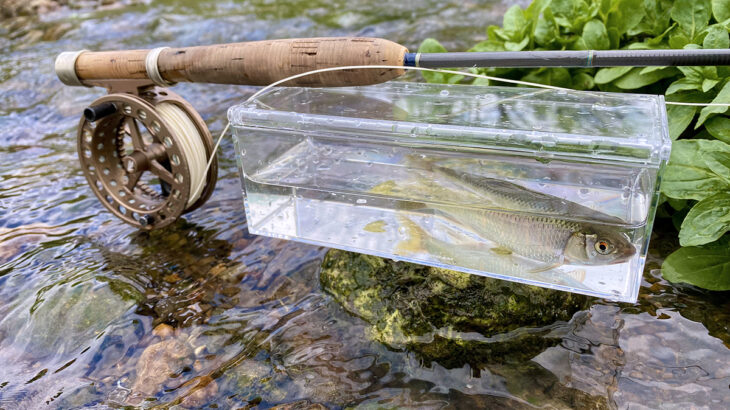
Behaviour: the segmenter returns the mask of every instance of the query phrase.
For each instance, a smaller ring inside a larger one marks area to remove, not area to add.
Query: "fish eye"
[[[594,246],[596,251],[600,254],[605,255],[611,252],[612,248],[611,243],[605,240],[601,240],[597,242],[596,242]]]

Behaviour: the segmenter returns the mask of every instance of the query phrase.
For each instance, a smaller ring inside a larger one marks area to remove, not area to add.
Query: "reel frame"
[[[205,148],[206,160],[210,160],[214,146],[212,137],[205,123],[192,106],[180,96],[165,88],[159,87],[147,81],[118,80],[95,84],[108,88],[109,94],[95,100],[85,111],[79,123],[77,135],[77,149],[83,172],[94,194],[106,208],[123,221],[140,229],[151,230],[170,225],[183,214],[199,208],[210,198],[217,182],[217,160],[215,156],[207,173],[204,187],[198,199],[188,207],[187,203],[194,188],[198,181],[192,181],[187,161],[180,147],[180,137],[175,135],[154,108],[164,102],[173,104],[182,110],[192,120]],[[162,187],[160,194],[140,179],[145,172],[150,172],[169,187],[169,191]],[[133,152],[125,152],[124,136],[131,137]],[[144,139],[138,123],[145,127],[150,138]]]

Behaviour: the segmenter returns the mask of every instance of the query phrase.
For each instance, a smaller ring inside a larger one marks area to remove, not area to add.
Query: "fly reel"
[[[133,87],[134,92],[116,92],[97,99],[85,111],[78,128],[78,152],[81,165],[92,190],[104,206],[123,221],[139,228],[150,230],[166,226],[174,222],[179,216],[203,205],[213,192],[217,178],[217,161],[214,157],[206,175],[207,163],[213,153],[213,141],[205,123],[189,103],[165,88],[148,86],[140,88]]]

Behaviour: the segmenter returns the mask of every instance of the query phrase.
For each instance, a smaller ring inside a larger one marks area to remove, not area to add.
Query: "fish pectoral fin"
[[[572,270],[564,273],[567,275],[567,276],[574,280],[581,283],[585,280],[586,276],[586,270],[584,269],[578,269],[576,270]]]
[[[489,250],[493,252],[494,253],[500,255],[511,255],[512,253],[513,252],[509,249],[504,247],[496,247]]]
[[[561,262],[556,262],[558,263],[549,264],[529,270],[528,273],[540,273],[548,271],[554,269],[563,265],[563,263]]]

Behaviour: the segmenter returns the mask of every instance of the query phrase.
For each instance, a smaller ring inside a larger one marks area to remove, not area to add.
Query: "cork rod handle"
[[[348,37],[344,38],[325,38],[287,39],[165,49],[160,52],[157,61],[158,74],[167,82],[192,82],[249,85],[266,85],[289,76],[317,69],[340,66],[361,65],[389,65],[402,66],[407,48],[385,39]],[[74,56],[73,70],[80,83],[93,85],[102,83],[106,80],[146,80],[150,78],[145,65],[145,60],[150,50],[128,50],[124,51],[82,52]],[[312,86],[342,86],[375,84],[390,80],[404,74],[404,69],[363,69],[325,72],[292,80],[285,85]],[[62,73],[57,69],[58,76],[63,80]]]

